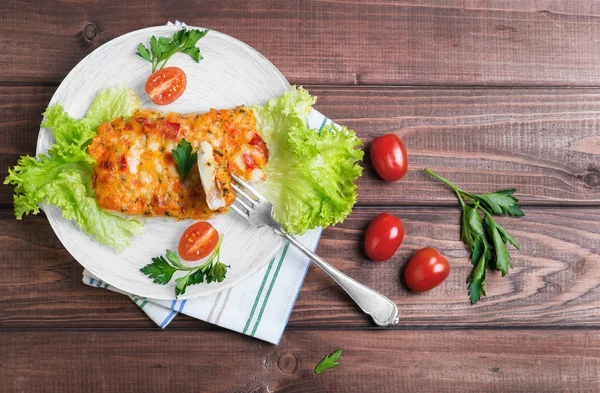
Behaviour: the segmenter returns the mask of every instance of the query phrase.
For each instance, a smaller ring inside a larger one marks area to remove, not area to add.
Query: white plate
[[[286,79],[269,61],[249,46],[225,34],[211,31],[197,43],[205,59],[196,64],[188,55],[176,54],[170,59],[168,65],[181,67],[187,74],[188,85],[184,95],[171,105],[159,107],[152,104],[144,91],[144,84],[151,71],[151,64],[135,54],[139,42],[147,44],[151,36],[170,36],[181,27],[169,26],[158,26],[131,32],[108,42],[83,59],[65,78],[52,98],[50,105],[60,103],[73,118],[82,118],[100,89],[122,83],[136,90],[143,107],[154,107],[164,111],[189,112],[204,112],[212,108],[232,108],[238,105],[264,104],[268,100],[291,88]],[[104,282],[129,293],[157,299],[174,299],[174,280],[165,286],[156,284],[139,270],[156,256],[164,255],[166,249],[176,250],[180,236],[194,221],[188,220],[178,222],[167,218],[151,218],[146,220],[145,235],[132,239],[131,247],[120,252],[99,244],[77,228],[75,224],[62,218],[60,209],[46,204],[43,208],[54,231],[64,246],[79,263]],[[284,241],[269,228],[257,229],[251,226],[232,212],[209,220],[219,232],[224,235],[220,261],[231,266],[224,282],[189,286],[181,299],[208,295],[232,286],[250,276],[264,266],[283,245]],[[54,141],[50,130],[41,127],[37,145],[37,154],[46,152]]]

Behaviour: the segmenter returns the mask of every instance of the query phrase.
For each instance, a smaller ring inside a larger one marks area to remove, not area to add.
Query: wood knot
[[[91,41],[92,40],[95,38],[98,33],[98,30],[94,24],[90,23],[85,26],[84,31],[85,38]]]
[[[600,173],[595,171],[589,173],[585,175],[583,181],[584,179],[585,184],[591,187],[595,187],[600,186]]]
[[[295,357],[293,355],[289,354],[284,354],[284,355],[280,357],[277,364],[282,373],[289,375],[295,372],[297,368],[297,361]]]
[[[579,260],[574,264],[573,265],[571,269],[575,274],[578,274],[583,273],[586,267],[586,262],[587,262],[586,258],[583,258]]]
[[[88,22],[83,29],[78,30],[75,37],[81,49],[88,51],[94,50],[96,48],[106,41],[102,38],[103,27],[98,23]]]

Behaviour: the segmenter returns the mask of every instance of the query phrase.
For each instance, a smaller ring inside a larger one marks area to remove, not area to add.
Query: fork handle
[[[307,256],[322,269],[345,290],[356,303],[366,314],[370,315],[376,324],[383,327],[397,325],[399,321],[398,310],[396,304],[386,297],[358,282],[336,269],[305,246],[297,239],[293,236],[286,233],[282,230],[276,231]]]

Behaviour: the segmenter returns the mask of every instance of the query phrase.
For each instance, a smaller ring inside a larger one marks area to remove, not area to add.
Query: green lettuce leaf
[[[76,120],[70,117],[68,114],[59,103],[48,108],[44,113],[45,120],[42,124],[42,127],[50,128],[57,144],[72,144],[82,146],[92,139],[95,135],[95,129],[93,130],[89,127],[88,122],[84,119]]]
[[[140,105],[138,96],[132,89],[124,86],[116,86],[114,87],[106,88],[100,91],[88,110],[86,114],[85,119],[89,127],[95,131],[102,123],[109,121],[122,116],[130,116],[136,108]]]
[[[133,104],[137,99],[132,90],[120,87],[105,89],[99,93],[85,118],[78,120],[71,118],[58,103],[46,110],[43,126],[51,128],[56,142],[46,154],[40,154],[37,158],[26,156],[22,157],[14,168],[10,169],[4,184],[14,184],[14,206],[17,219],[22,219],[23,215],[38,214],[41,202],[61,207],[63,217],[73,221],[84,231],[101,243],[119,249],[129,246],[129,237],[143,233],[143,225],[139,222],[104,212],[97,203],[91,181],[94,160],[87,152],[87,144],[95,135],[98,125],[120,116],[130,116],[135,108]]]
[[[42,124],[42,127],[50,128],[57,144],[74,144],[82,146],[88,143],[96,134],[97,128],[103,123],[114,119],[121,116],[130,116],[139,105],[139,99],[136,93],[131,89],[124,86],[117,86],[101,90],[89,108],[86,115],[83,119],[76,120],[70,117],[59,103],[48,108],[44,113],[45,120]]]
[[[265,170],[267,181],[257,186],[275,206],[275,218],[289,233],[300,234],[315,227],[333,225],[343,221],[351,211],[357,199],[357,188],[354,182],[362,173],[362,168],[357,164],[363,159],[363,152],[359,149],[360,141],[352,130],[342,127],[325,126],[321,131],[307,128],[307,119],[315,100],[305,89],[294,87],[283,95],[269,100],[266,105],[253,107],[257,116],[258,128],[270,151],[269,160]]]

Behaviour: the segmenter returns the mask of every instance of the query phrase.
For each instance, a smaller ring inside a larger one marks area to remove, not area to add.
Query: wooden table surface
[[[180,315],[164,332],[157,328],[133,302],[121,295],[82,285],[81,268],[61,245],[43,215],[16,221],[12,209],[12,187],[0,186],[0,392],[184,392],[381,392],[600,391],[600,3],[593,0],[535,0],[285,1],[47,1],[3,0],[0,9],[0,165],[2,179],[21,154],[33,154],[43,110],[63,78],[83,57],[102,44],[129,31],[177,19],[232,35],[257,49],[277,66],[292,84],[301,84],[319,98],[316,108],[333,119],[354,129],[366,145],[376,136],[393,132],[403,137],[409,151],[411,170],[400,183],[387,184],[378,179],[368,159],[359,186],[359,202],[344,224],[325,230],[317,252],[345,273],[390,296],[400,306],[400,326],[390,330],[377,329],[321,270],[311,267],[279,347]],[[498,219],[522,243],[522,250],[512,252],[514,268],[507,277],[489,272],[486,297],[473,307],[468,301],[465,279],[471,268],[465,248],[459,240],[459,210],[453,193],[421,172],[425,166],[476,192],[516,186],[526,217]],[[410,293],[400,282],[400,272],[414,251],[424,246],[435,246],[451,261],[451,275],[441,287],[424,294]],[[360,244],[368,221],[383,210],[400,216],[406,225],[406,238],[394,258],[383,265],[367,261]],[[319,376],[312,371],[324,354],[343,347],[342,366]]]

